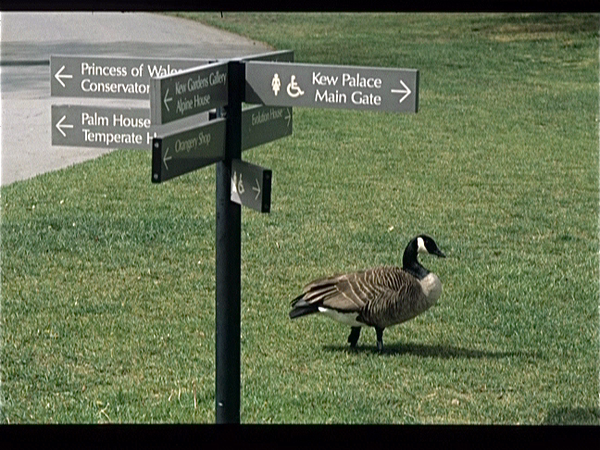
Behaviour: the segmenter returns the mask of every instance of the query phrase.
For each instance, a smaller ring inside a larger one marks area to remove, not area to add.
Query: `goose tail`
[[[293,299],[291,303],[292,309],[289,313],[290,319],[294,319],[302,316],[312,314],[318,312],[319,310],[317,305],[307,303],[304,298],[304,294],[303,294]]]

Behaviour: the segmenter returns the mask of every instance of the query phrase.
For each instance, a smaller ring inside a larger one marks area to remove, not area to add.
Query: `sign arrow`
[[[288,114],[284,117],[287,121],[287,125],[288,127],[290,126],[291,116],[290,109],[288,108],[286,108],[286,113]]]
[[[405,94],[401,99],[400,97],[399,103],[402,103],[412,92],[408,86],[402,81],[404,80],[400,80],[400,82],[404,88],[404,90],[400,89],[391,89],[391,92],[394,93]]]
[[[64,137],[66,137],[66,133],[63,130],[63,128],[73,128],[73,125],[67,124],[63,124],[63,122],[66,118],[66,115],[63,115],[63,116],[56,125],[56,127],[63,136]]]
[[[56,73],[54,77],[62,86],[62,87],[66,87],[65,83],[62,80],[62,78],[66,78],[70,79],[73,78],[73,75],[66,74],[62,75],[62,71],[65,69],[65,65],[63,65]]]
[[[167,102],[169,102],[173,100],[173,98],[169,97],[168,98],[169,88],[167,88],[164,99],[164,103],[166,108],[167,108],[167,111],[170,111],[170,109]]]
[[[169,168],[167,164],[167,161],[170,161],[172,158],[172,156],[167,157],[169,150],[169,148],[167,148],[163,157],[163,162],[165,166],[166,170],[169,170]]]
[[[256,195],[255,197],[255,200],[257,200],[260,195],[261,191],[260,186],[258,179],[255,178],[256,186],[257,187],[252,186],[252,190],[258,193]]]

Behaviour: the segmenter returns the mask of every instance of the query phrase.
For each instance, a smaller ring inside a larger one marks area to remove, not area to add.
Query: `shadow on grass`
[[[600,408],[577,408],[562,407],[558,408],[551,408],[546,418],[545,423],[549,425],[600,425]]]
[[[511,351],[494,351],[464,348],[445,345],[435,345],[409,343],[405,344],[393,344],[385,345],[382,356],[412,355],[422,357],[451,359],[449,358],[470,358],[479,359],[483,358],[496,359],[507,357],[516,357],[537,358],[541,355],[537,352]],[[368,353],[375,354],[379,353],[375,346],[364,346],[358,345],[355,349],[351,349],[348,345],[329,345],[323,347],[327,351],[336,352],[343,351],[355,353]]]

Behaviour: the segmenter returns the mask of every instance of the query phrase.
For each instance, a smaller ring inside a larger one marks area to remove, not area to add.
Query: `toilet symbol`
[[[295,98],[304,95],[304,91],[302,91],[296,82],[296,76],[292,74],[290,83],[287,86],[287,92],[290,97]]]
[[[275,95],[276,97],[281,87],[281,81],[278,74],[276,73],[275,73],[271,83],[272,89]]]

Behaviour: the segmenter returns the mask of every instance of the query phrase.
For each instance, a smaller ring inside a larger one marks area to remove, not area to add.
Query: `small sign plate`
[[[268,169],[240,160],[232,160],[231,188],[231,201],[258,211],[264,213],[270,213],[272,171]]]

